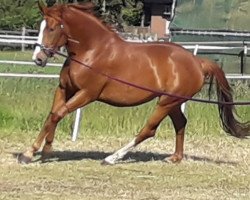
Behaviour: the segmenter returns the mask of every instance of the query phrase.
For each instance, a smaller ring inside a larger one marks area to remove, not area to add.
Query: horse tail
[[[205,77],[210,77],[215,78],[216,82],[216,85],[218,101],[223,102],[233,102],[232,90],[228,82],[222,69],[216,63],[211,61],[211,60],[200,58],[199,59],[201,63],[203,73]],[[245,138],[246,136],[250,136],[250,122],[242,123],[238,121],[235,117],[237,114],[235,108],[235,106],[231,104],[227,105],[223,104],[218,104],[218,108],[220,117],[222,124],[223,130],[233,136],[239,138]]]

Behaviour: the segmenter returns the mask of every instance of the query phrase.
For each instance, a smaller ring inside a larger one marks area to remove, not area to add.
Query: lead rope
[[[95,69],[88,65],[80,61],[73,58],[71,58],[69,59],[93,71],[97,74],[99,74],[117,82],[130,86],[146,91],[151,92],[157,95],[157,96],[161,96],[163,95],[176,98],[192,101],[197,102],[213,104],[228,106],[236,105],[240,105],[244,106],[246,105],[250,105],[250,102],[246,101],[248,102],[226,102],[211,100],[207,100],[195,98],[168,93],[169,92],[156,91],[152,89],[131,83],[126,81],[109,75],[102,72],[102,71]],[[50,48],[46,48],[44,45],[36,44],[37,45],[43,50],[46,50],[65,58],[68,58],[68,55],[62,53],[56,50],[54,50]]]

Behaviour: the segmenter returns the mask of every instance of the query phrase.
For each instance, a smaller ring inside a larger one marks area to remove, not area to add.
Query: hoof
[[[173,155],[163,160],[166,162],[169,163],[180,163],[183,157],[178,155]]]
[[[108,165],[114,165],[116,163],[111,163],[107,161],[104,159],[101,163],[101,165],[107,166]]]
[[[32,158],[29,157],[24,155],[25,154],[19,154],[17,160],[18,158],[18,163],[23,164],[27,164],[31,163],[32,159]]]

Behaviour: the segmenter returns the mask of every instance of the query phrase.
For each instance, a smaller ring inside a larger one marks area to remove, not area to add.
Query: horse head
[[[80,43],[71,37],[69,33],[69,28],[66,23],[63,19],[63,14],[66,19],[67,12],[70,8],[76,10],[87,13],[92,13],[95,6],[92,2],[81,4],[56,4],[52,7],[48,7],[43,4],[39,0],[38,5],[40,10],[43,16],[43,20],[40,26],[40,30],[36,47],[32,58],[38,66],[45,66],[49,57],[52,57],[57,50],[61,47],[66,45],[68,41],[75,43]],[[74,17],[78,20],[80,18]],[[83,20],[81,17],[81,23]]]
[[[36,47],[32,58],[37,65],[40,66],[44,67],[46,65],[48,58],[53,56],[55,51],[56,51],[61,47],[65,45],[67,41],[67,36],[65,33],[64,28],[62,22],[62,17],[63,5],[56,5],[52,7],[49,8],[39,2],[39,7],[44,19],[43,20],[40,26],[40,30]]]

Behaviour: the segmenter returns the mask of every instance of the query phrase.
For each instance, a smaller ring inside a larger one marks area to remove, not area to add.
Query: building
[[[174,12],[174,8],[176,0],[144,0],[144,12],[145,16],[144,22],[144,26],[150,26],[150,32],[156,34],[157,34],[158,38],[168,38],[169,32],[169,24],[171,19],[172,19]]]
[[[221,1],[215,0],[177,0],[175,11],[175,15],[171,22],[169,29],[171,34],[170,38],[172,42],[187,43],[195,45],[203,43],[203,45],[210,45],[210,49],[203,46],[203,50],[199,48],[200,49],[195,52],[203,56],[206,56],[216,61],[223,69],[227,73],[239,74],[250,73],[249,47],[250,45],[250,0],[225,0]],[[225,46],[229,49],[220,49]]]

